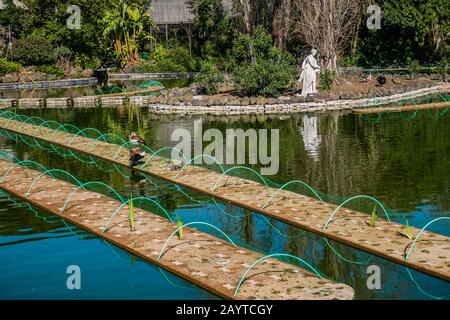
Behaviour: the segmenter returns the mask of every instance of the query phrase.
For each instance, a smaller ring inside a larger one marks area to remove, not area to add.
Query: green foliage
[[[407,219],[406,220],[406,225],[403,230],[403,234],[409,239],[412,240],[414,237],[412,232],[412,228],[409,225],[409,223]]]
[[[183,238],[183,222],[181,217],[179,217],[177,218],[177,222],[178,234],[179,240],[182,240]]]
[[[381,30],[368,30],[363,23],[359,36],[360,40],[357,47],[358,59],[358,64],[365,66],[406,66],[410,60],[418,60],[422,63],[434,62],[449,54],[448,45],[448,39],[450,39],[450,11],[447,0],[401,0],[384,0],[380,3],[383,13]]]
[[[450,57],[445,57],[447,58],[443,58],[437,65],[436,72],[442,76],[442,80],[445,81],[447,77],[450,72]]]
[[[139,72],[148,72],[161,73],[166,72],[170,73],[185,72],[191,72],[197,70],[197,61],[190,56],[188,49],[178,46],[167,48],[162,47],[164,46],[157,46],[152,53],[150,57],[150,62],[140,65],[135,69]]]
[[[372,212],[371,217],[371,218],[368,223],[368,224],[370,227],[374,227],[376,226],[376,222],[378,218],[376,211],[377,211],[375,206]]]
[[[55,47],[54,54],[57,59],[60,58],[68,58],[72,57],[73,54],[72,50],[67,47],[63,46],[60,46],[56,48]]]
[[[74,65],[79,68],[84,69],[89,69],[93,70],[99,68],[101,65],[101,61],[99,58],[95,57],[91,57],[85,54],[77,54],[74,60]]]
[[[64,70],[60,67],[56,65],[43,65],[38,67],[38,71],[42,72],[46,74],[53,74],[57,76],[57,78],[61,78],[64,77]]]
[[[150,39],[147,30],[150,23],[150,17],[147,12],[148,1],[142,0],[112,0],[109,7],[106,11],[102,20],[103,28],[103,35],[106,41],[110,43],[115,53],[118,65],[123,68],[128,65],[134,65],[138,63],[140,58],[139,53],[141,48],[140,43],[144,40]]]
[[[333,84],[336,77],[336,73],[332,70],[324,69],[322,69],[320,74],[320,78],[319,87],[321,90],[327,91],[331,90]]]
[[[31,35],[23,39],[18,40],[14,43],[13,48],[13,59],[27,66],[34,65],[38,66],[48,64],[53,64],[56,60],[53,47],[49,41],[43,37],[35,35]]]
[[[230,48],[234,35],[234,27],[231,19],[226,13],[224,9],[222,0],[188,0],[187,2],[194,14],[194,34],[196,38],[196,49],[202,58],[211,59],[221,56],[223,52]]]
[[[414,76],[418,74],[420,72],[421,68],[420,62],[417,60],[409,60],[411,61],[407,61],[407,68],[409,73]]]
[[[131,193],[128,205],[129,207],[129,215],[130,227],[133,232],[135,229],[135,210],[134,206],[133,197],[132,193]]]
[[[200,94],[209,94],[207,95],[217,94],[220,84],[224,81],[223,77],[221,73],[212,63],[208,61],[204,61],[201,65],[200,71],[198,73],[195,78],[195,82],[198,84],[199,88]]]
[[[17,72],[21,69],[22,65],[19,63],[6,60],[8,59],[0,58],[0,75],[4,75],[10,73]]]
[[[263,28],[258,27],[253,36],[242,34],[234,41],[232,49],[230,51],[226,66],[227,70],[231,72],[235,83],[236,89],[240,94],[248,95],[279,96],[294,80],[297,72],[293,57],[287,53],[282,52],[274,47],[271,35]]]

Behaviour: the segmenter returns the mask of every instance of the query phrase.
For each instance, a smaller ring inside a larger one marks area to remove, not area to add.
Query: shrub
[[[60,67],[56,65],[44,65],[39,67],[38,66],[38,70],[46,74],[53,74],[57,76],[58,78],[62,78],[64,75],[65,74],[63,69]]]
[[[19,71],[21,67],[22,67],[20,63],[9,61],[3,58],[0,58],[0,75],[4,75],[8,73],[17,72]]]
[[[232,73],[237,92],[241,94],[248,95],[279,96],[284,90],[288,89],[289,85],[293,82],[297,73],[293,57],[289,53],[284,53],[274,47],[271,35],[263,27],[258,27],[253,36],[242,34],[235,40],[229,54],[226,64],[226,69]]]
[[[319,88],[325,91],[327,91],[331,90],[333,84],[336,77],[336,73],[332,70],[326,69],[322,69],[320,75],[320,77]]]
[[[84,69],[89,69],[93,70],[98,68],[101,66],[101,62],[99,58],[95,57],[92,57],[85,54],[77,54],[75,57],[74,61],[74,65],[79,68]]]
[[[450,58],[444,58],[437,64],[436,71],[439,75],[441,75],[443,81],[446,81],[447,77],[450,72]]]
[[[41,36],[32,35],[25,38],[17,40],[13,46],[13,56],[14,60],[19,62],[25,65],[36,65],[36,66],[48,64],[53,64],[56,60],[53,47],[49,41]]]
[[[186,48],[178,46],[170,48],[165,48],[162,46],[157,46],[153,51],[150,58],[151,61],[137,67],[135,71],[140,72],[163,73],[191,72],[197,69],[197,61],[190,56],[189,52]]]
[[[195,78],[195,80],[199,87],[199,94],[207,94],[209,95],[218,93],[219,86],[223,81],[223,77],[221,73],[210,61],[205,61],[201,63],[201,67],[198,73]]]
[[[54,54],[57,60],[58,59],[69,59],[72,57],[73,53],[69,48],[62,46],[60,46],[54,49]]]
[[[415,76],[420,72],[421,68],[420,62],[417,60],[408,60],[407,65],[408,72],[409,72],[411,76]]]

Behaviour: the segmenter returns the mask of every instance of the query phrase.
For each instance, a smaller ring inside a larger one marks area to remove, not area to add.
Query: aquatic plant
[[[405,219],[406,225],[403,230],[403,235],[407,237],[408,239],[412,240],[414,237],[412,232],[412,228],[409,225],[408,219]]]
[[[134,206],[132,193],[131,193],[129,201],[128,200],[129,206],[129,218],[131,230],[133,231],[135,230],[134,219]]]
[[[178,236],[180,240],[182,240],[183,234],[183,222],[181,217],[178,217],[177,220]]]
[[[368,223],[368,224],[370,227],[374,227],[376,226],[376,222],[378,218],[377,214],[376,213],[376,208],[375,206],[372,212],[371,218]]]

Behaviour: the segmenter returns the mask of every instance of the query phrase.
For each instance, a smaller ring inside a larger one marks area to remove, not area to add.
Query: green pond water
[[[280,168],[277,174],[268,178],[280,184],[296,179],[306,182],[328,200],[338,203],[353,195],[370,195],[384,204],[392,220],[420,227],[437,218],[450,216],[450,116],[445,110],[362,116],[345,113],[310,114],[289,116],[166,116],[150,114],[147,109],[122,107],[113,109],[19,110],[23,114],[75,125],[81,128],[93,127],[105,133],[113,133],[124,137],[132,130],[144,137],[153,150],[177,143],[170,140],[174,129],[184,128],[192,132],[195,121],[202,120],[203,132],[213,127],[225,133],[225,129],[279,129]],[[304,259],[328,278],[348,284],[356,289],[356,299],[449,299],[450,284],[446,282],[332,241],[327,242],[321,237],[219,201],[217,206],[206,196],[151,177],[144,183],[139,183],[145,178],[127,169],[102,161],[93,162],[88,157],[80,155],[71,156],[63,149],[41,144],[43,148],[32,147],[32,140],[9,136],[2,132],[0,149],[21,158],[31,159],[51,168],[65,169],[83,181],[102,181],[112,186],[123,195],[133,194],[152,197],[166,207],[174,217],[182,217],[184,223],[198,221],[210,223],[221,229],[239,244],[267,254],[288,253]],[[215,299],[216,297],[115,247],[72,226],[68,226],[60,219],[40,211],[33,211],[3,194],[0,204],[0,298],[43,299],[47,298],[80,299],[138,298],[151,299]],[[66,288],[67,265],[79,265],[82,271],[82,290],[71,291]],[[367,289],[367,265],[379,265],[381,270],[381,290]],[[442,220],[431,225],[429,230],[450,236],[450,220]],[[367,201],[357,201],[351,205],[369,214],[375,205]],[[254,179],[248,172],[238,170],[232,174]],[[199,230],[220,236],[216,231],[199,225]],[[106,193],[107,189],[99,187],[95,191]],[[307,194],[304,188],[291,190]],[[142,204],[144,208],[158,212],[148,205]],[[294,264],[295,260],[285,260]]]
[[[98,90],[100,87],[96,85],[94,86],[73,87],[61,88],[33,89],[17,90],[6,90],[0,91],[0,99],[10,99],[33,98],[57,98],[68,97],[73,98],[83,96],[88,96],[100,94]],[[136,81],[131,81],[127,80],[125,81],[111,81],[109,85],[110,89],[115,88],[113,93],[118,93],[117,88],[123,88],[128,91],[141,90],[136,87],[145,82],[144,80]],[[193,82],[193,79],[162,79],[157,81],[163,84],[165,88],[185,87],[189,85]],[[109,94],[109,91],[105,92]]]

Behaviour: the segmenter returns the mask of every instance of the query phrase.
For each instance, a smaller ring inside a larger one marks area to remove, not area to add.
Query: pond
[[[349,113],[308,114],[291,116],[200,116],[152,115],[145,109],[122,107],[113,109],[19,110],[24,114],[76,125],[81,128],[90,127],[124,136],[134,130],[144,137],[153,149],[177,144],[171,140],[172,131],[179,128],[193,130],[195,121],[202,120],[203,130],[215,128],[223,132],[227,129],[279,129],[280,168],[277,174],[269,178],[281,184],[294,179],[303,180],[321,193],[338,202],[352,195],[366,194],[375,197],[384,204],[393,220],[403,223],[408,219],[409,224],[420,228],[436,217],[450,217],[450,115],[443,111],[423,111],[412,113],[359,116]],[[222,229],[237,243],[264,253],[289,253],[304,259],[329,278],[353,286],[357,299],[439,299],[450,294],[450,284],[446,282],[332,241],[326,242],[323,238],[237,207],[219,202],[219,206],[214,205],[209,197],[156,179],[143,183],[126,168],[115,169],[110,163],[101,161],[93,164],[70,157],[37,148],[2,137],[0,148],[21,158],[32,159],[48,167],[67,170],[84,181],[104,181],[123,194],[132,193],[154,197],[184,222],[201,221],[210,223]],[[115,247],[72,226],[67,226],[59,219],[38,210],[33,211],[3,194],[0,205],[0,298],[38,299],[53,298],[108,299],[112,298],[175,299],[215,299],[216,297]],[[67,265],[79,265],[82,271],[82,290],[76,292],[66,289]],[[381,290],[367,289],[367,265],[378,265],[381,269]],[[450,236],[450,224],[444,220],[431,225],[430,230]],[[210,230],[199,227],[202,231],[218,235]],[[371,212],[372,204],[365,212]]]
[[[0,91],[0,99],[11,99],[34,98],[57,98],[68,97],[73,98],[83,96],[89,96],[99,94],[98,89],[101,87],[97,86],[74,87],[60,88],[37,89],[15,90],[4,90]],[[193,79],[163,79],[157,81],[163,84],[165,88],[186,87],[193,83]],[[125,88],[133,88],[130,90],[136,90],[135,88],[146,81],[133,81],[125,80],[123,81],[113,81],[108,85],[112,88],[116,87]]]

